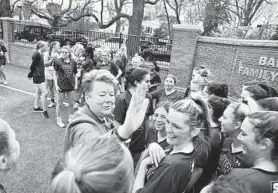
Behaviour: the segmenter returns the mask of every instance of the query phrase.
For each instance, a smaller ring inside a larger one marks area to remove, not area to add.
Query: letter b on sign
[[[278,193],[278,181],[272,181],[271,184],[271,192],[274,193]]]
[[[267,61],[267,57],[260,57],[259,64],[259,65],[264,66],[266,65]]]

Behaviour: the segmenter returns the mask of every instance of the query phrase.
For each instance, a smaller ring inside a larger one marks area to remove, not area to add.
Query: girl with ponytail
[[[85,141],[82,142],[82,144],[78,144],[67,151],[64,158],[58,162],[52,174],[52,180],[51,185],[52,193],[125,193],[130,193],[133,180],[133,162],[130,153],[123,143],[118,142],[117,139],[109,136],[101,136],[95,137],[87,137]]]
[[[246,154],[254,159],[254,163],[252,168],[246,169],[233,169],[230,174],[230,175],[238,177],[247,183],[251,184],[252,190],[253,193],[268,193],[277,191],[278,179],[278,112],[268,111],[259,111],[261,112],[256,112],[247,116],[244,120],[241,127],[241,132],[238,138],[243,144],[243,153]]]
[[[196,154],[207,155],[209,151],[208,143],[200,142],[204,140],[201,136],[201,130],[206,126],[205,114],[204,110],[198,103],[191,99],[187,99],[185,100],[181,100],[176,102],[170,106],[166,124],[167,139],[167,143],[174,146],[173,148],[167,156],[163,158],[146,183],[145,182],[146,168],[151,164],[151,160],[149,157],[143,160],[139,168],[132,192],[135,193],[158,193],[165,192],[169,193],[180,192],[188,192],[188,186],[195,164]]]

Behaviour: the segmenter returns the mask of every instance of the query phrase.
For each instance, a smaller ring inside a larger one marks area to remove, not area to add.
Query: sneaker
[[[4,81],[3,84],[6,85],[9,83],[6,81]]]
[[[51,108],[55,106],[55,103],[51,102],[48,106],[48,108]]]
[[[71,122],[73,120],[74,116],[75,115],[69,115],[68,123],[69,122]]]
[[[37,108],[33,108],[33,112],[43,112],[43,109],[39,107]]]
[[[69,107],[69,104],[65,102],[63,103],[65,107]]]
[[[49,118],[48,112],[47,111],[43,111],[42,115],[43,113],[43,117],[48,118]]]
[[[60,128],[64,128],[65,126],[65,125],[62,121],[61,117],[57,117],[57,124]]]

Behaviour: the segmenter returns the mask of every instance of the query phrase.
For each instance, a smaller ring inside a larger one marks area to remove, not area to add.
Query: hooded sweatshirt
[[[112,116],[104,118],[107,120],[102,120],[97,117],[89,108],[86,104],[84,107],[83,107],[74,114],[74,117],[72,121],[68,124],[65,135],[64,146],[64,154],[69,149],[75,145],[75,144],[82,143],[91,136],[110,135],[112,135],[112,131],[115,129],[115,125],[114,125]]]

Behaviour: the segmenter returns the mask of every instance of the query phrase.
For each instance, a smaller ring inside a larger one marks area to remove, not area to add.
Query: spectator
[[[64,152],[65,152],[76,144],[81,143],[89,136],[112,135],[119,139],[120,141],[124,141],[128,140],[131,134],[139,128],[143,121],[144,117],[149,101],[145,97],[147,86],[145,83],[138,85],[138,88],[131,99],[129,108],[128,108],[123,125],[117,128],[114,122],[112,114],[115,102],[115,92],[116,87],[115,78],[108,70],[93,70],[85,75],[82,82],[83,88],[85,95],[85,106],[78,110],[75,114],[74,118],[67,127],[64,146]]]
[[[187,88],[185,92],[184,98],[190,97],[190,96],[195,94],[199,95],[200,93],[202,96],[203,92],[203,91],[206,85],[212,81],[211,74],[209,70],[204,66],[199,67],[201,68],[195,68],[193,71],[192,78],[190,82],[190,87]]]
[[[55,59],[59,58],[60,44],[58,41],[55,41],[50,44],[49,52],[45,52],[44,56],[45,66],[45,74],[46,84],[46,88],[49,94],[51,101],[51,102],[48,106],[48,108],[55,106],[55,100],[54,102],[55,93],[54,89],[55,85],[54,81],[55,77],[54,62]]]
[[[138,85],[142,84],[144,81],[149,87],[150,83],[150,77],[149,72],[145,70],[140,68],[132,68],[127,71],[127,84],[129,84],[128,89],[124,92],[120,94],[116,100],[116,102],[114,112],[114,117],[118,124],[121,125],[123,124],[126,118],[126,114],[133,94],[134,94],[138,87]],[[131,140],[129,147],[130,150],[134,161],[135,167],[141,155],[141,153],[145,150],[146,140],[146,135],[148,131],[149,127],[149,118],[153,113],[153,109],[151,104],[150,104],[146,113],[145,118],[142,124],[138,130],[132,135]],[[151,102],[151,96],[148,94],[146,96]]]
[[[174,147],[173,148],[169,155],[163,158],[153,173],[145,183],[146,168],[151,164],[151,158],[146,158],[141,164],[133,188],[133,193],[158,193],[165,192],[169,193],[180,192],[187,192],[187,187],[192,173],[194,169],[194,161],[196,155],[194,149],[198,152],[201,150],[207,153],[209,148],[205,143],[200,143],[196,141],[204,141],[199,130],[203,127],[205,115],[202,108],[191,99],[176,101],[170,108],[167,117],[166,131],[167,133],[167,142]]]
[[[156,62],[151,63],[152,65],[151,70],[150,68],[150,72],[151,80],[150,81],[151,85],[149,91],[149,92],[153,92],[153,91],[157,90],[157,88],[161,83],[161,79],[158,73],[159,73],[160,69]]]
[[[227,98],[228,96],[228,86],[225,84],[221,84],[210,82],[212,83],[208,83],[205,87],[203,91],[204,94],[208,97],[210,95],[219,96],[217,97]]]
[[[117,54],[116,52],[115,59],[115,63],[120,69],[122,73],[119,79],[119,83],[121,92],[125,91],[124,90],[125,83],[123,82],[125,81],[126,69],[127,62],[126,59],[123,53],[119,52]],[[121,55],[122,53],[123,55]]]
[[[250,97],[254,99],[256,101],[264,98],[273,97],[278,97],[278,95],[277,91],[273,88],[264,84],[259,84],[255,85],[249,86],[244,89],[242,89],[241,95],[241,99],[243,103],[246,103],[247,98]]]
[[[208,124],[208,132],[203,133],[207,136],[208,143],[210,146],[210,150],[207,161],[203,159],[203,156],[198,155],[197,157],[194,171],[191,178],[198,180],[196,182],[190,181],[190,187],[193,187],[192,192],[200,192],[202,188],[208,184],[215,176],[215,172],[217,168],[222,147],[223,141],[223,137],[220,131],[221,129],[218,120],[223,114],[224,111],[227,107],[230,102],[225,99],[214,96],[210,96],[207,102],[201,97],[194,98],[195,100],[199,98],[200,103],[206,111],[207,117],[210,118],[206,121],[210,124]]]
[[[55,87],[56,85],[57,93],[57,102],[56,111],[57,121],[57,125],[61,128],[65,127],[65,125],[62,120],[61,115],[61,106],[64,100],[65,94],[69,95],[68,96],[69,110],[69,122],[72,120],[74,111],[73,106],[74,100],[73,95],[73,91],[78,88],[77,87],[77,65],[76,63],[71,57],[70,49],[65,46],[61,48],[61,58],[58,59],[54,61],[54,68],[56,72]]]
[[[133,180],[133,162],[130,153],[126,147],[113,138],[101,136],[96,136],[94,137],[88,138],[88,141],[84,141],[84,144],[79,144],[69,149],[66,153],[63,159],[58,162],[52,174],[51,188],[53,193],[120,193],[130,193]]]
[[[254,159],[254,164],[252,168],[244,169],[235,169],[229,174],[239,178],[245,182],[250,184],[252,188],[252,193],[263,193],[274,192],[277,190],[278,176],[278,149],[278,112],[268,111],[261,112],[257,112],[247,116],[244,120],[241,127],[241,132],[238,138],[242,143],[244,148],[243,152]]]
[[[28,76],[29,79],[33,78],[33,82],[36,86],[36,89],[33,112],[43,112],[43,116],[46,118],[49,118],[49,114],[48,116],[46,101],[47,101],[47,92],[45,84],[45,69],[43,56],[45,51],[47,50],[47,42],[41,41],[39,41],[36,45],[36,50],[32,57],[32,63],[30,67],[30,72]],[[39,106],[40,95],[42,95],[42,110]]]
[[[240,132],[240,129],[242,122],[246,116],[250,114],[251,112],[247,105],[240,103],[231,103],[224,112],[222,117],[220,117],[219,121],[221,125],[221,132],[227,135],[223,142],[223,144],[220,156],[218,168],[218,176],[225,174],[231,171],[232,168],[247,168],[252,166],[253,162],[251,158],[243,154],[243,146],[241,142],[237,138]]]
[[[164,82],[164,88],[162,88],[151,93],[150,93],[153,99],[156,99],[155,103],[157,103],[165,101],[176,101],[182,99],[182,95],[180,94],[176,88],[177,79],[174,75],[170,74],[168,74],[165,79]]]
[[[4,72],[4,67],[6,64],[7,63],[9,64],[10,62],[7,49],[5,45],[5,42],[1,40],[0,41],[0,83],[3,83],[5,85],[9,84],[7,82],[7,78],[5,73]]]
[[[14,131],[7,122],[2,119],[0,119],[0,161],[0,182],[3,182],[3,178],[7,173],[9,170],[13,169],[19,158],[20,152],[20,147],[19,143],[16,139],[15,133]],[[4,193],[6,192],[3,186],[0,183],[0,192]]]

